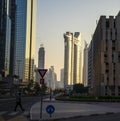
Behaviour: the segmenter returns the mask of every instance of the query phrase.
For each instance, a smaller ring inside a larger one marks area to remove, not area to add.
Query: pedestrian
[[[16,94],[16,105],[14,110],[15,112],[18,106],[20,107],[23,112],[24,110],[21,103],[21,94],[22,93],[18,92]]]

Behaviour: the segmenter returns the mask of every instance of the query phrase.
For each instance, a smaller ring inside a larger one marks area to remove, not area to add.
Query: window
[[[106,24],[106,28],[109,28],[109,21],[107,19]]]

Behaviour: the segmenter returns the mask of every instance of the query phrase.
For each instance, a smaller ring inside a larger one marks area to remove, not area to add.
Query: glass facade
[[[25,57],[26,61],[25,62],[25,80],[27,81],[32,79],[33,80],[35,79],[33,78],[34,72],[34,63],[35,53],[35,49],[36,33],[36,0],[27,0],[27,19],[26,34],[26,44]]]
[[[11,30],[11,26],[10,11],[10,0],[1,0],[0,7],[0,73],[3,74],[5,75],[3,76],[7,76],[9,73],[9,67],[10,63],[9,65],[10,59],[10,44]]]
[[[34,60],[35,44],[36,36],[35,38],[36,30],[36,0],[16,0],[16,16],[15,35],[15,41],[14,62],[14,73],[15,75],[19,75],[19,78],[28,81],[30,79],[33,79],[33,74]],[[30,66],[29,64],[30,62]],[[30,78],[29,77],[30,75]]]
[[[14,75],[19,75],[19,78],[23,79],[24,78],[24,74],[25,60],[25,53],[26,37],[26,22],[27,8],[26,10],[27,6],[27,0],[16,0],[16,14],[15,18],[16,22],[15,27],[15,44],[14,59]]]

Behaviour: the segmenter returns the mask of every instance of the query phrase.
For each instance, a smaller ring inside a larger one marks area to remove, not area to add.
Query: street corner
[[[17,116],[11,119],[7,120],[8,121],[29,121],[25,116],[19,115],[21,116]],[[0,119],[0,121],[1,121],[1,120]],[[4,121],[4,120],[3,119],[3,121]]]
[[[1,115],[0,117],[0,121],[5,121],[3,117]]]

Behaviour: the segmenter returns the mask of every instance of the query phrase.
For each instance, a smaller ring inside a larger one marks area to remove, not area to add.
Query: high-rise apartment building
[[[65,87],[67,85],[72,85],[76,83],[83,83],[83,69],[82,71],[83,67],[83,55],[84,45],[84,41],[81,40],[81,33],[79,32],[75,32],[74,36],[73,33],[68,32],[67,31],[64,35],[65,50],[63,51],[65,52],[64,55],[64,81],[65,85],[64,83]]]
[[[14,75],[19,75],[19,78],[24,80],[27,81],[31,79],[33,79],[34,67],[35,48],[35,44],[36,36],[35,37],[36,31],[36,0],[16,0],[16,6],[15,23],[15,40],[14,47],[15,45],[14,54]]]
[[[120,11],[116,17],[112,16],[109,16],[109,18],[106,18],[106,16],[101,16],[93,36],[92,41],[89,47],[89,56],[88,60],[90,67],[88,68],[88,72],[89,84],[91,84],[92,92],[93,90],[93,95],[98,96],[106,96],[104,95],[112,96],[116,96],[120,95],[120,81],[119,83],[120,77],[120,37]]]

